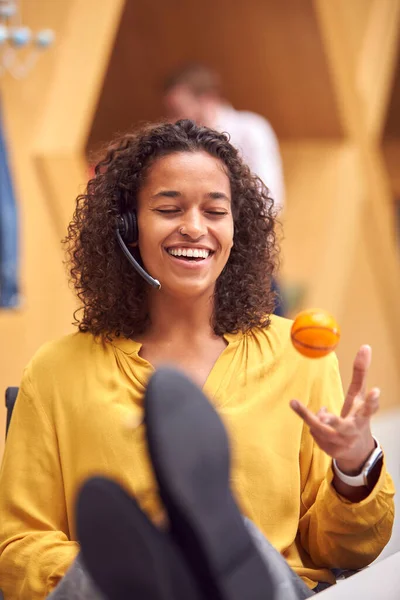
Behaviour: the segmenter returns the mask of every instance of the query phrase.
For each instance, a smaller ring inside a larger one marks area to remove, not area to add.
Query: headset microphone
[[[126,243],[133,243],[137,242],[137,228],[136,215],[133,211],[125,214],[118,215],[116,219],[116,234],[117,240],[124,254],[134,268],[146,282],[157,289],[161,289],[161,283],[149,275],[132,255]]]

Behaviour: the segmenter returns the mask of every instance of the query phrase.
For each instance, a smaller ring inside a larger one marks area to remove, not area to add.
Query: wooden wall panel
[[[127,130],[140,120],[158,119],[162,115],[161,94],[161,83],[170,70],[191,61],[202,61],[219,70],[222,76],[227,97],[235,106],[267,115],[280,137],[341,137],[342,129],[337,113],[336,104],[314,8],[311,0],[295,0],[234,2],[228,0],[158,0],[128,0],[118,33],[89,141],[89,149],[111,138],[117,132]]]
[[[391,94],[391,96],[386,118],[384,133],[384,137],[387,139],[400,138],[400,109],[399,111],[400,103],[400,60],[398,57],[394,75],[394,82]],[[400,35],[397,47],[398,56],[399,58],[400,43]]]
[[[340,11],[342,18],[342,24],[343,30],[346,40],[349,44],[349,60],[354,74],[356,74],[358,64],[362,50],[365,35],[371,15],[371,10],[374,4],[374,0],[334,0],[336,10]]]
[[[49,0],[23,0],[22,5],[23,22],[34,30],[46,27],[54,28],[57,36],[55,46],[43,54],[35,69],[23,80],[14,80],[8,75],[0,80],[3,113],[10,150],[20,218],[22,304],[17,310],[10,311],[0,310],[0,394],[2,398],[6,386],[19,384],[23,369],[39,346],[47,341],[72,331],[73,312],[76,303],[67,282],[60,242],[66,231],[65,226],[72,214],[75,198],[87,178],[87,171],[84,147],[97,99],[123,2],[119,0],[66,0],[60,3]],[[5,423],[5,411],[3,400],[0,404],[0,457],[2,452]]]
[[[370,261],[369,246],[369,239],[362,230],[357,237],[346,289],[343,300],[343,308],[340,315],[340,322],[342,329],[342,337],[338,352],[344,384],[347,386],[350,382],[352,361],[356,352],[360,345],[366,343],[370,344],[373,350],[373,357],[367,385],[380,387],[382,393],[381,398],[381,404],[384,409],[399,406],[400,390],[400,381],[398,365],[398,353],[391,329],[391,315],[387,313],[384,298],[384,292],[376,276],[376,270]],[[381,270],[386,267],[381,262]]]
[[[397,138],[388,138],[384,140],[382,147],[383,154],[392,192],[394,202],[400,203],[400,136]]]
[[[286,284],[295,285],[305,290],[304,302],[306,306],[321,306],[337,315],[341,312],[343,297],[350,274],[351,257],[353,256],[357,233],[360,227],[359,216],[360,209],[365,199],[365,189],[361,173],[361,166],[357,149],[349,143],[309,142],[286,142],[281,145],[287,183],[288,202],[283,221],[284,230],[282,275]]]

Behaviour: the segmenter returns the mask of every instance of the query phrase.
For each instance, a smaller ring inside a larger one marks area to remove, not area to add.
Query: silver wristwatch
[[[358,487],[365,486],[369,489],[373,489],[375,484],[378,479],[382,464],[383,456],[383,452],[377,439],[374,437],[376,446],[362,467],[360,473],[354,476],[347,475],[340,470],[335,459],[333,459],[333,470],[336,476],[344,483],[353,487]]]

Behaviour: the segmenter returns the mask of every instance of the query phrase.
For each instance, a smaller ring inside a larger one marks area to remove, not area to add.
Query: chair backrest
[[[12,414],[17,397],[19,389],[18,387],[7,387],[5,394],[5,402],[7,411],[6,426],[6,437],[10,423]]]

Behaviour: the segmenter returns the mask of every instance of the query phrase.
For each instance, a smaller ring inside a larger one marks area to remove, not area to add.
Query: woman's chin
[[[215,281],[206,281],[193,278],[184,278],[184,280],[171,282],[166,281],[162,282],[161,289],[160,291],[163,291],[174,297],[178,300],[179,299],[186,300],[191,298],[196,299],[206,295],[212,296],[215,286]]]

